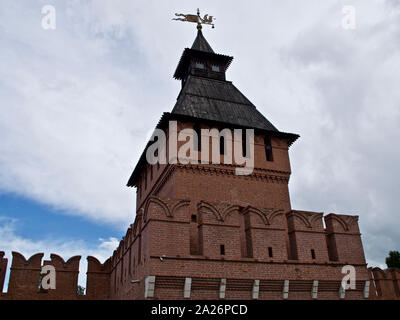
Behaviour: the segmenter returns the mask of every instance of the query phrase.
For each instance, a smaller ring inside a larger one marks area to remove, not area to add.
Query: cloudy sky
[[[66,259],[76,254],[82,254],[80,283],[84,285],[86,254],[96,255],[103,261],[110,255],[135,216],[135,190],[125,186],[150,133],[163,112],[172,110],[181,86],[172,76],[183,49],[191,45],[196,35],[195,25],[171,20],[175,13],[196,13],[199,1],[57,0],[0,0],[0,247],[10,259],[12,249],[28,257],[36,252],[57,253]],[[290,185],[292,208],[359,215],[363,241],[369,265],[384,265],[384,259],[389,250],[400,249],[398,208],[400,152],[397,147],[400,139],[400,0],[295,1],[201,1],[202,13],[216,16],[216,29],[204,28],[203,33],[215,51],[235,57],[227,76],[279,130],[301,134],[301,138],[290,149],[292,172]],[[53,5],[56,10],[56,30],[42,29],[43,5]],[[356,17],[355,30],[342,27],[343,5],[354,5]]]

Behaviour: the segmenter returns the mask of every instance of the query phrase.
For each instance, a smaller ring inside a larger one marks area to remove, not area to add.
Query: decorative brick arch
[[[232,213],[236,211],[239,212],[240,210],[240,206],[236,205],[231,205],[233,206],[228,206],[228,207],[224,209],[221,215],[221,216],[223,220],[224,221],[225,221],[227,217],[231,215]]]
[[[188,206],[190,202],[190,200],[179,200],[172,205],[169,204],[161,199],[157,197],[150,197],[146,203],[145,207],[144,208],[144,213],[143,220],[146,221],[148,216],[148,211],[151,204],[153,203],[159,206],[163,209],[164,214],[168,217],[173,217],[177,210],[182,207],[184,206]]]
[[[335,214],[330,214],[331,219],[335,220],[342,226],[344,231],[349,231],[351,226],[358,221],[358,216],[347,216],[346,218],[339,216]]]
[[[218,222],[219,221],[224,221],[224,220],[221,214],[217,208],[213,205],[210,203],[206,201],[200,201],[197,206],[199,211],[204,208],[210,210],[214,215]]]
[[[269,222],[272,223],[272,222],[277,216],[282,215],[284,214],[284,210],[282,209],[276,209],[274,210],[273,210],[269,217]]]
[[[297,211],[292,211],[293,216],[298,218],[299,220],[303,222],[306,227],[311,229],[316,221],[322,217],[322,213],[316,213]]]
[[[172,212],[172,216],[174,216],[177,210],[180,208],[185,206],[189,206],[190,202],[190,200],[180,200],[178,201],[173,205],[171,210],[170,211]]]
[[[247,206],[245,210],[246,213],[253,213],[260,217],[260,218],[265,225],[270,225],[270,222],[267,216],[264,212],[259,209],[252,206]]]
[[[314,226],[315,222],[318,220],[322,219],[322,213],[320,214],[315,214],[311,216],[310,221],[311,226]]]
[[[147,219],[148,214],[148,210],[150,206],[152,203],[156,204],[162,208],[164,213],[167,217],[171,217],[173,216],[167,204],[159,198],[157,197],[149,197],[148,201],[147,201],[144,209],[144,213],[143,220],[146,221]]]

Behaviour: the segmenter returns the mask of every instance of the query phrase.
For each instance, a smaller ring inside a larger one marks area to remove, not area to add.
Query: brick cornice
[[[232,263],[245,263],[268,264],[282,264],[289,265],[287,264],[298,265],[302,265],[313,266],[317,265],[324,266],[342,266],[348,263],[332,261],[328,262],[311,262],[291,260],[276,261],[274,260],[270,261],[266,260],[261,260],[250,258],[244,258],[240,259],[228,258],[221,259],[205,257],[206,256],[187,256],[183,257],[175,256],[163,256],[163,260],[176,260],[199,261],[203,261],[207,262],[209,261],[225,263],[225,262]],[[353,266],[357,266],[366,267],[368,264],[358,264],[352,263]],[[159,260],[160,258],[159,256],[155,256],[151,255],[149,259],[155,259]]]
[[[190,164],[182,165],[184,164],[175,164],[174,166],[179,170],[183,170],[196,172],[200,172],[201,174],[218,175],[224,175],[239,179],[256,180],[266,180],[270,182],[288,183],[290,176],[290,172],[281,171],[266,169],[255,168],[252,174],[248,175],[237,175],[235,170],[238,166],[222,164],[214,165]]]

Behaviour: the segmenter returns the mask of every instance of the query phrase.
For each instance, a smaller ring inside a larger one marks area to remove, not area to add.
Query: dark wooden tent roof
[[[187,70],[191,60],[195,60],[200,59],[215,62],[222,62],[225,67],[223,73],[228,68],[233,58],[228,56],[216,54],[202,34],[201,30],[199,30],[191,48],[185,50],[181,58],[174,76],[176,79],[185,80],[184,85],[178,97],[177,102],[172,111],[173,114],[178,114],[193,117],[204,120],[212,120],[229,124],[274,131],[278,131],[256,108],[231,82],[215,79],[208,77],[201,77],[188,74]]]
[[[176,104],[172,111],[173,114],[185,115],[198,118],[198,119],[211,120],[238,126],[261,129],[271,131],[278,131],[256,108],[231,82],[193,76],[189,76],[185,84],[180,93]]]

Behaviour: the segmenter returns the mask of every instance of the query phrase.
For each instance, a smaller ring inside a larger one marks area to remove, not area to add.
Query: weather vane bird
[[[214,25],[213,21],[216,20],[213,16],[209,16],[207,13],[203,18],[200,15],[200,11],[201,10],[197,9],[197,15],[191,14],[181,14],[175,13],[175,16],[179,17],[183,17],[181,18],[173,18],[172,20],[182,21],[187,22],[197,23],[197,27],[198,29],[202,29],[202,24],[206,24],[211,25],[214,29]]]

